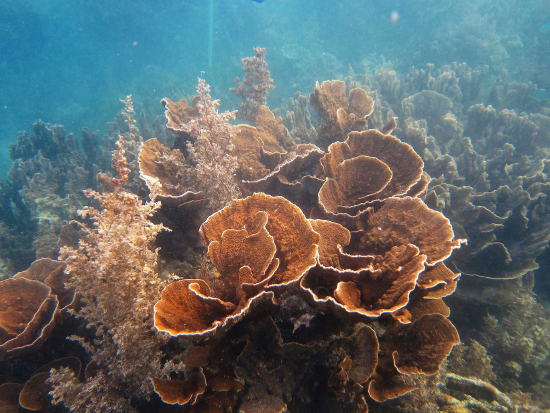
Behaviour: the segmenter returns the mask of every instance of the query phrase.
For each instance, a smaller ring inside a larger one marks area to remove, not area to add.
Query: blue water
[[[266,47],[271,71],[277,87],[270,97],[271,103],[277,107],[297,90],[309,91],[316,80],[345,77],[351,68],[360,74],[363,61],[373,55],[384,58],[406,73],[411,65],[423,67],[427,62],[437,65],[465,61],[471,66],[494,63],[512,73],[525,74],[524,67],[536,65],[537,69],[526,73],[528,79],[543,88],[550,85],[548,53],[543,51],[548,45],[550,35],[546,29],[550,12],[537,1],[507,1],[496,3],[489,1],[396,1],[266,0],[262,3],[245,0],[213,0],[213,24],[212,67],[208,68],[209,17],[205,0],[186,1],[158,0],[115,1],[4,0],[0,5],[0,147],[6,148],[20,130],[28,130],[37,119],[60,124],[78,135],[83,126],[102,131],[119,108],[118,100],[132,92],[137,108],[158,112],[157,101],[166,96],[178,97],[191,93],[197,77],[203,72],[224,104],[232,105],[237,101],[226,92],[240,72],[240,58],[250,55],[253,47]],[[494,56],[496,46],[501,46],[498,36],[519,35],[523,47],[498,51],[509,56]],[[3,176],[10,165],[4,149],[1,158]]]

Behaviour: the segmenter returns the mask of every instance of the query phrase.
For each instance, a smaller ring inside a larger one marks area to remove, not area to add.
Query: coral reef
[[[30,137],[24,132],[19,135],[18,141],[10,146],[10,156],[14,162],[8,176],[8,180],[2,183],[2,224],[6,229],[1,256],[7,261],[9,270],[12,274],[25,268],[35,259],[45,257],[56,258],[58,253],[57,236],[65,222],[73,218],[76,208],[84,204],[84,197],[79,191],[93,186],[91,180],[93,165],[88,163],[89,169],[85,169],[85,155],[78,150],[77,141],[74,135],[66,133],[62,126],[46,124],[38,121],[33,127],[33,133]]]
[[[533,296],[524,294],[522,301],[512,305],[502,314],[497,316],[488,314],[485,318],[484,331],[481,337],[482,342],[494,358],[494,369],[497,376],[494,382],[502,390],[509,392],[520,390],[530,392],[536,400],[545,400],[545,394],[548,388],[547,377],[549,372],[548,355],[550,351],[550,341],[546,333],[548,326],[548,310],[535,301]]]
[[[414,70],[404,79],[388,71],[382,71],[367,79],[365,87],[378,89],[377,103],[399,116],[395,133],[411,145],[422,157],[426,171],[433,177],[423,198],[430,207],[440,211],[451,220],[456,235],[469,241],[453,255],[449,265],[463,274],[455,297],[461,297],[461,302],[453,302],[454,310],[465,316],[472,299],[490,305],[505,306],[490,311],[495,314],[487,319],[494,324],[482,334],[470,335],[487,348],[487,358],[493,360],[494,377],[478,370],[458,373],[490,381],[501,391],[506,391],[513,402],[534,409],[545,398],[532,386],[544,386],[544,376],[521,372],[525,362],[516,359],[530,356],[529,346],[509,350],[510,343],[531,343],[532,334],[522,330],[545,324],[539,315],[523,320],[524,314],[540,314],[530,294],[535,273],[535,285],[546,285],[545,274],[537,268],[547,248],[550,232],[547,215],[547,190],[548,186],[546,160],[548,156],[547,125],[548,111],[529,95],[532,86],[522,84],[503,86],[498,83],[492,88],[480,83],[487,72],[482,68],[477,72],[460,63],[433,71],[433,65],[421,71]],[[511,394],[520,390],[531,394],[533,400]],[[492,400],[484,400],[477,408],[472,400],[469,408],[476,409]],[[476,325],[475,315],[470,315],[469,322]],[[545,346],[546,338],[541,338],[540,346]],[[499,345],[502,336],[507,345]],[[516,316],[523,321],[512,322]],[[486,335],[498,328],[494,335]],[[358,84],[350,82],[352,88]]]
[[[0,200],[2,206],[0,216],[0,226],[3,230],[3,236],[0,242],[0,257],[6,264],[6,275],[11,275],[24,269],[37,258],[57,258],[59,252],[58,237],[64,225],[69,221],[77,218],[76,210],[88,204],[89,200],[84,195],[83,190],[90,188],[98,189],[98,181],[95,176],[100,172],[109,172],[111,165],[104,160],[115,147],[115,139],[107,135],[101,142],[96,134],[84,127],[80,146],[75,135],[67,133],[62,126],[49,124],[39,121],[33,125],[33,134],[29,135],[25,132],[21,132],[16,143],[10,144],[10,157],[14,160],[6,181],[0,181]],[[112,126],[126,136],[128,155],[133,170],[137,171],[137,153],[142,139],[134,118],[135,114],[130,96],[123,100],[126,109],[119,115],[121,126]],[[131,172],[131,190],[136,192],[144,185],[136,172]],[[105,185],[110,186],[108,176],[102,173],[99,180]]]
[[[244,80],[232,91],[243,98],[240,114],[250,125],[234,125],[235,112],[218,112],[219,102],[211,99],[209,86],[200,78],[193,101],[162,99],[167,125],[143,142],[130,95],[101,145],[95,134],[84,130],[81,153],[74,138],[58,127],[39,123],[32,138],[23,134],[10,151],[16,163],[2,189],[2,228],[14,237],[18,226],[34,222],[33,237],[24,240],[31,255],[53,257],[62,244],[60,262],[44,258],[11,279],[0,281],[0,366],[6,366],[0,397],[11,408],[41,409],[51,403],[73,411],[293,412],[332,411],[353,413],[370,411],[481,412],[543,411],[548,408],[548,310],[530,290],[541,283],[550,236],[548,168],[550,111],[532,97],[535,85],[510,82],[503,76],[490,86],[486,66],[474,69],[463,63],[412,70],[401,77],[388,62],[364,75],[349,74],[345,81],[318,82],[308,98],[298,92],[288,103],[285,115],[264,105],[273,83],[265,64],[265,49],[255,49],[257,56],[243,59]],[[62,360],[47,344],[65,337],[82,346],[68,352],[79,359]],[[32,354],[27,371],[18,376],[13,371],[22,354]],[[296,60],[301,53],[288,46],[283,51],[287,60]],[[111,165],[106,165],[106,152],[115,149]],[[73,196],[84,184],[86,198]],[[102,192],[91,177],[98,171]],[[27,217],[14,226],[17,216]]]
[[[338,212],[328,216],[337,220],[308,220],[300,209],[285,198],[256,193],[213,214],[202,224],[200,231],[215,269],[204,269],[198,277],[173,282],[163,290],[161,299],[155,306],[155,328],[192,345],[184,360],[201,350],[207,357],[192,370],[179,371],[171,382],[155,380],[155,389],[163,400],[173,400],[199,410],[221,398],[215,384],[223,377],[232,381],[233,396],[242,410],[283,411],[286,407],[293,411],[309,411],[325,403],[340,411],[367,410],[367,397],[382,402],[418,389],[415,384],[406,384],[408,376],[415,374],[433,375],[459,339],[457,331],[447,319],[449,311],[440,299],[454,292],[457,277],[441,263],[462,243],[455,237],[448,220],[439,213],[431,210],[416,196],[427,186],[421,160],[408,145],[391,136],[370,130],[363,132],[350,132],[346,141],[332,144],[324,158],[313,158],[322,168],[314,167],[310,173],[326,177],[325,184],[341,177],[340,187],[346,187],[345,173],[372,181],[375,189],[361,185],[354,189],[320,189],[318,201],[342,191],[354,194],[335,203],[365,213],[343,220],[350,230],[338,223]],[[311,389],[276,385],[270,376],[284,377],[289,368],[299,362],[311,365],[310,374],[320,373],[323,397]],[[297,156],[279,165],[280,172],[297,160]],[[322,353],[332,361],[318,365]],[[259,362],[266,366],[259,371],[253,372]]]

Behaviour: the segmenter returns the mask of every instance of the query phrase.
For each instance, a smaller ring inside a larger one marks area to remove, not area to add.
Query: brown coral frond
[[[48,394],[52,389],[52,385],[48,382],[51,368],[58,369],[63,367],[71,369],[77,377],[81,370],[81,363],[79,359],[75,357],[67,357],[56,360],[40,367],[25,384],[19,396],[19,405],[25,409],[37,411],[46,408],[50,405],[50,398]]]
[[[263,192],[274,196],[279,195],[283,196],[300,207],[305,214],[308,215],[309,210],[316,205],[316,196],[323,183],[322,179],[313,176],[320,166],[318,161],[325,153],[314,145],[308,144],[299,144],[292,151],[282,155],[274,167],[268,166],[268,158],[263,150],[260,151],[259,162],[269,173],[261,175],[257,175],[259,179],[245,180],[242,183],[243,188],[251,192]],[[247,171],[243,171],[243,176],[246,172]]]
[[[191,107],[187,99],[182,99],[176,103],[167,98],[163,98],[161,103],[165,109],[165,116],[167,120],[167,128],[177,133],[186,133],[182,125],[187,124],[192,119],[197,117],[199,113],[194,101]]]
[[[368,388],[368,395],[374,400],[378,402],[384,402],[388,400],[398,398],[419,388],[418,386],[409,384],[403,382],[402,377],[394,375],[387,377],[378,377],[374,380],[370,381]]]
[[[326,211],[336,214],[346,207],[352,207],[361,205],[366,197],[372,197],[384,190],[391,181],[393,176],[392,172],[388,166],[377,158],[362,155],[346,160],[339,164],[336,170],[335,179],[327,178],[319,193],[319,203],[323,206]]]
[[[255,127],[248,125],[238,125],[234,143],[233,155],[237,157],[238,163],[237,175],[239,179],[250,180],[260,179],[268,174],[270,170],[262,161],[262,150],[263,142],[258,135],[258,131]]]
[[[362,89],[357,88],[350,91],[349,96],[346,96],[346,86],[344,82],[340,81],[324,81],[321,85],[317,82],[314,92],[310,94],[309,102],[322,119],[322,123],[317,130],[317,143],[323,148],[328,147],[331,143],[344,140],[350,131],[360,131],[365,129],[367,125],[366,117],[372,114],[374,107],[374,100]]]
[[[310,219],[309,221],[316,233],[320,234],[319,253],[319,263],[326,267],[333,267],[341,270],[340,260],[339,262],[338,246],[347,246],[350,241],[350,233],[348,229],[337,223],[325,220],[316,220]]]
[[[369,317],[378,317],[385,313],[392,313],[406,306],[409,301],[409,296],[415,288],[419,273],[423,271],[426,258],[415,246],[409,244],[394,248],[383,256],[374,257],[369,267],[356,271],[344,270],[340,271],[334,268],[327,268],[318,266],[310,270],[301,282],[301,286],[310,292],[316,301],[327,301],[350,312],[357,313]]]
[[[175,379],[171,380],[156,379],[152,379],[154,390],[160,397],[163,402],[173,405],[175,404],[179,405],[192,404],[196,403],[200,395],[204,393],[207,385],[205,376],[200,368],[198,371],[186,375],[185,380],[179,380]]]
[[[405,309],[403,308],[392,314],[395,319],[404,324],[408,324],[418,319],[424,315],[433,314],[439,314],[447,318],[450,314],[450,308],[444,303],[442,299],[437,299],[422,298],[418,299],[412,299]]]
[[[0,282],[0,359],[8,353],[14,354],[42,344],[51,333],[55,325],[55,317],[59,310],[59,302],[56,296],[51,294],[51,288],[45,284],[38,281],[19,278],[17,279],[8,279]]]
[[[393,131],[397,126],[396,120],[393,116],[385,125],[381,130],[380,128],[380,132],[386,135],[388,135],[392,133]]]
[[[214,330],[222,318],[229,316],[236,307],[232,304],[210,297],[210,288],[204,280],[182,280],[170,284],[162,291],[161,300],[154,305],[154,325],[160,331],[166,332],[173,336],[184,335],[201,335]]]
[[[220,241],[223,233],[226,229],[245,229],[250,233],[254,233],[259,224],[257,220],[258,212],[267,214],[266,230],[273,237],[277,250],[275,257],[281,262],[269,285],[290,283],[297,280],[310,268],[315,265],[318,246],[320,238],[299,208],[284,198],[280,197],[274,197],[261,193],[257,193],[247,198],[235,201],[229,206],[209,217],[200,228],[200,232],[206,244],[216,241]]]
[[[51,288],[53,294],[57,296],[61,308],[65,308],[74,302],[75,294],[75,289],[67,287],[65,284],[70,278],[69,274],[66,271],[66,262],[54,260],[47,258],[43,258],[41,259],[35,260],[27,270],[17,273],[12,277],[13,279],[24,278],[30,280],[36,280],[42,282]]]
[[[367,93],[364,89],[359,88],[355,88],[350,91],[348,97],[348,112],[353,114],[359,118],[365,118],[371,115],[374,110],[374,101]]]
[[[347,338],[346,343],[342,345],[346,350],[346,354],[350,357],[351,362],[347,371],[349,377],[353,382],[361,384],[365,383],[374,373],[378,360],[379,344],[376,334],[373,329],[366,325],[361,325],[351,336]]]
[[[250,233],[246,230],[227,229],[222,234],[221,241],[212,241],[208,247],[208,253],[220,275],[219,280],[223,286],[222,298],[231,301],[235,300],[234,294],[239,291],[242,284],[255,284],[264,280],[268,268],[272,262],[277,249],[273,238],[264,226],[254,233]]]
[[[0,406],[2,406],[2,413],[20,413],[19,400],[19,394],[24,384],[14,383],[4,383],[0,385]]]
[[[392,246],[410,243],[418,246],[421,252],[428,257],[427,264],[432,266],[448,258],[454,249],[459,248],[464,241],[460,239],[454,239],[454,233],[450,221],[440,212],[430,209],[421,199],[407,197],[403,198],[389,198],[379,210],[368,216],[363,234],[361,238],[361,251],[367,251],[371,253],[382,253]]]
[[[454,345],[459,344],[460,340],[457,330],[451,322],[441,314],[430,314],[421,317],[411,325],[405,336],[397,345],[397,350],[393,352],[393,357],[395,366],[399,372],[407,375],[419,373],[429,375],[435,374],[443,362],[450,353]]]
[[[451,294],[455,291],[460,274],[461,273],[453,273],[442,261],[433,266],[429,266],[420,276],[418,282],[418,287],[422,288],[427,290],[426,297],[431,298],[442,298]]]
[[[186,192],[189,187],[188,179],[187,168],[184,157],[178,149],[171,150],[161,143],[155,137],[144,142],[139,153],[139,159],[138,157],[140,175],[152,192],[151,179],[157,179],[161,186],[159,194],[167,196],[178,196]]]
[[[43,258],[34,261],[29,268],[14,275],[13,278],[23,278],[40,281],[48,285],[53,288],[63,289],[63,282],[58,279],[61,273],[63,273],[66,268],[66,262],[54,260],[47,258]]]
[[[428,181],[427,176],[423,172],[423,161],[416,153],[411,146],[390,135],[385,135],[375,130],[368,130],[361,132],[351,132],[345,142],[336,142],[330,145],[327,152],[320,162],[327,177],[319,193],[319,203],[325,212],[334,219],[339,220],[364,214],[373,206],[379,206],[389,197],[412,195],[416,196],[426,188]]]
[[[283,153],[287,150],[292,150],[295,145],[287,141],[284,134],[285,130],[282,118],[278,117],[265,105],[258,106],[256,117],[254,124],[258,132],[258,135],[262,141],[263,150],[274,153]]]
[[[404,195],[414,184],[420,180],[422,176],[424,163],[420,157],[409,144],[403,142],[397,138],[391,135],[385,135],[375,130],[369,130],[361,132],[351,132],[348,136],[347,142],[350,152],[353,156],[364,155],[375,157],[386,164],[393,173],[391,181],[382,193],[376,194],[376,199],[381,199],[392,196]]]

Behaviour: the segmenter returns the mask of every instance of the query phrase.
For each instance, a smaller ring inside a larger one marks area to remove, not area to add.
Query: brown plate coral
[[[449,309],[440,299],[454,292],[459,274],[455,274],[442,264],[462,242],[454,236],[449,220],[416,197],[428,184],[422,161],[412,148],[395,137],[375,130],[349,133],[345,140],[331,144],[324,157],[301,162],[297,168],[326,179],[317,198],[326,219],[307,219],[299,207],[283,197],[259,192],[237,201],[208,217],[200,229],[213,269],[195,278],[176,281],[167,286],[155,306],[155,328],[185,342],[192,342],[193,355],[200,348],[206,357],[192,374],[205,375],[206,391],[195,400],[181,381],[163,385],[180,391],[169,398],[190,404],[190,411],[222,396],[209,385],[225,377],[241,384],[232,390],[232,398],[241,406],[239,411],[307,411],[307,407],[297,408],[300,398],[308,397],[310,409],[320,403],[327,403],[340,412],[355,404],[367,410],[368,400],[384,401],[413,391],[418,386],[405,384],[408,376],[419,374],[434,375],[459,339],[457,331],[448,319]],[[370,112],[368,99],[358,91],[352,91],[346,109],[349,119],[359,113],[363,119]],[[317,89],[317,99],[327,105],[342,100],[340,85],[325,83]],[[297,388],[294,379],[311,380],[316,371],[322,392]],[[260,118],[256,118],[255,127],[240,127],[254,140],[261,128]],[[280,151],[278,171],[293,170]],[[292,367],[303,362],[312,370],[298,375]],[[265,187],[274,193],[278,187],[266,182]],[[259,145],[255,151],[268,162]],[[250,152],[238,151],[237,158]],[[283,376],[292,384],[283,385]],[[338,219],[344,213],[349,219]]]

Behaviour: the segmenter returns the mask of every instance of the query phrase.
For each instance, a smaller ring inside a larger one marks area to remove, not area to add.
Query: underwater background
[[[471,68],[488,64],[494,77],[506,73],[515,81],[532,82],[541,90],[550,87],[547,50],[550,33],[550,17],[544,1],[433,1],[407,2],[347,1],[343,3],[324,1],[266,1],[260,4],[245,0],[215,3],[213,12],[212,67],[208,67],[209,7],[199,1],[66,2],[60,1],[6,1],[1,4],[2,31],[0,39],[0,74],[2,119],[1,142],[5,146],[37,119],[64,125],[70,132],[78,132],[83,126],[100,131],[116,108],[117,100],[132,92],[136,107],[159,111],[156,102],[169,94],[181,96],[192,93],[195,78],[204,70],[209,82],[220,93],[226,93],[240,69],[240,60],[259,45],[269,51],[270,69],[278,84],[270,99],[272,105],[281,106],[296,91],[310,89],[318,79],[345,78],[351,68],[359,74],[384,59],[405,75],[412,65],[420,69],[430,62],[437,67],[455,62],[466,62]],[[4,172],[11,166],[5,154],[3,158]],[[229,96],[222,101],[229,106],[236,98]]]
[[[327,0],[132,0],[2,0],[0,10],[0,411],[366,412],[550,412],[550,178],[550,9],[546,0],[331,1]],[[377,141],[366,149],[357,139]],[[257,258],[247,257],[246,250],[260,251]]]

